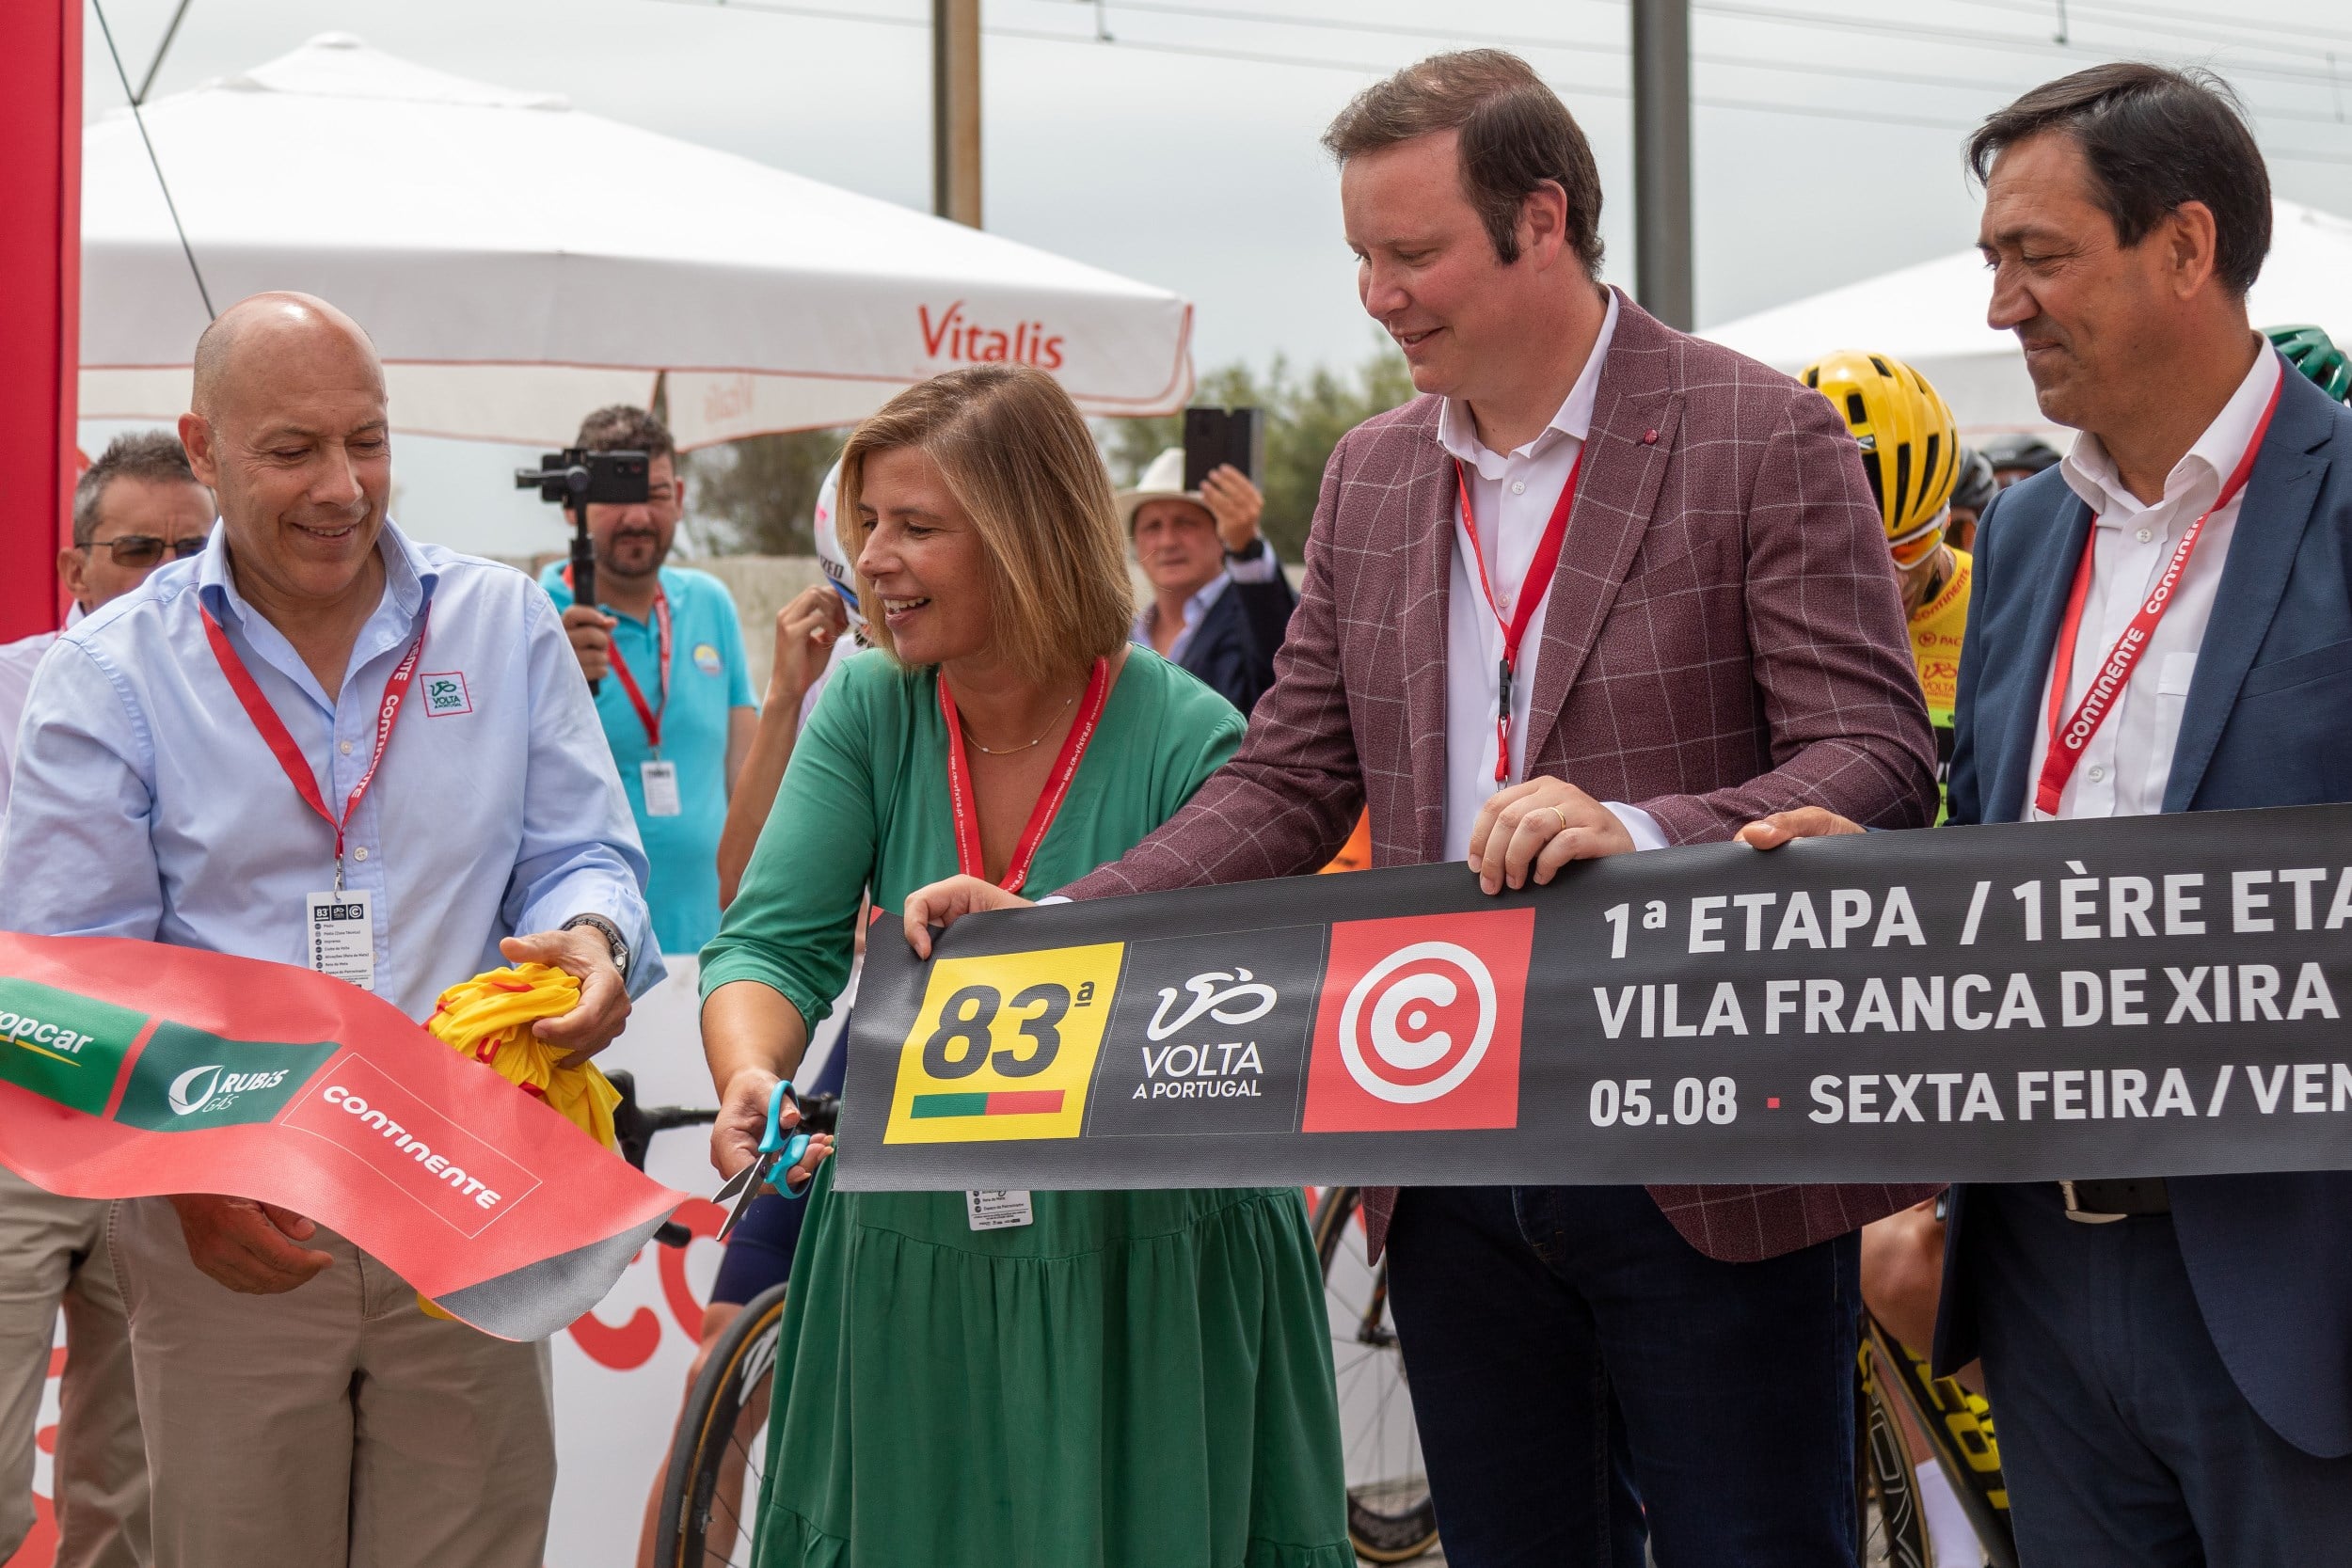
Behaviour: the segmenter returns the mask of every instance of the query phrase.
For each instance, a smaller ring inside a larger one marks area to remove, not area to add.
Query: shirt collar
[[[2250,444],[2283,371],[2279,355],[2265,346],[2219,414],[2168,474],[2163,496],[2155,506],[2185,508],[2215,499]],[[2065,482],[2105,524],[2121,527],[2122,517],[2154,510],[2131,494],[2099,439],[2087,432],[2079,436],[2060,466]]]
[[[1186,601],[1185,630],[1197,629],[1206,610],[1214,605],[1231,583],[1228,572],[1221,571]],[[1157,602],[1147,602],[1135,620],[1132,638],[1138,641],[1149,641],[1152,629],[1156,623]]]
[[[379,534],[378,549],[386,563],[386,593],[404,621],[413,621],[431,597],[437,583],[437,569],[388,516]],[[237,591],[229,563],[225,527],[215,523],[204,551],[198,557],[197,584],[201,603],[219,619],[232,613],[241,625],[247,623],[249,607]]]
[[[1597,403],[1598,382],[1619,316],[1619,298],[1614,289],[1608,290],[1604,319],[1586,361],[1569,393],[1544,431],[1509,456],[1525,456],[1563,436],[1587,440]],[[1454,458],[1475,467],[1484,479],[1500,479],[1506,457],[1490,451],[1478,438],[1468,406],[1453,397],[1441,399],[1438,440]]]

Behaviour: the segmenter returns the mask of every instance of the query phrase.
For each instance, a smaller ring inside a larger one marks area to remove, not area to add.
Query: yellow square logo
[[[940,959],[933,965],[916,1024],[904,1042],[884,1141],[898,1145],[1078,1137],[1125,944],[1109,943],[993,956]]]

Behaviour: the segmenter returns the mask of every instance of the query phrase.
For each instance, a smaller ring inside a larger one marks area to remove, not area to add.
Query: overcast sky
[[[1629,287],[1633,275],[1625,0],[984,0],[984,202],[990,230],[1183,293],[1197,303],[1197,360],[1353,364],[1374,346],[1340,235],[1334,175],[1314,139],[1345,99],[1378,75],[1440,48],[1492,42],[1520,50],[1553,82],[1594,140],[1606,190],[1607,275]],[[2249,101],[2279,195],[2352,215],[2352,124],[2332,50],[2352,75],[2352,8],[2336,0],[2240,0],[2227,8],[2169,0],[1693,0],[1696,286],[1703,325],[1969,245],[1976,208],[1957,150],[1968,125],[2026,87],[2099,59],[2126,55],[2211,64]],[[277,56],[321,30],[351,31],[380,48],[453,73],[567,94],[580,107],[914,207],[929,206],[929,41],[924,0],[193,0],[154,88],[159,95]],[[151,59],[174,0],[104,0],[134,81]],[[93,116],[124,102],[93,15],[87,29],[87,107]],[[438,489],[443,467],[493,473],[504,455],[433,456],[408,443],[419,461],[404,490]],[[663,221],[661,192],[633,193],[650,225]]]

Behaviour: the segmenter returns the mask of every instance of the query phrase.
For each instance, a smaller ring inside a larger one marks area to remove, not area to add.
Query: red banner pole
[[[75,418],[79,349],[81,87],[83,68],[81,0],[19,0],[0,7],[0,146],[9,150],[0,166],[0,365],[8,368],[0,379],[0,640],[12,640],[57,626],[61,606],[53,560],[61,542],[70,538],[70,496],[76,471]]]

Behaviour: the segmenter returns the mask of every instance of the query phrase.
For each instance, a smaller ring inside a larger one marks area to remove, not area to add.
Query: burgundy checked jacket
[[[1533,678],[1527,772],[1567,779],[1597,800],[1631,802],[1651,814],[1671,844],[1724,840],[1749,820],[1797,805],[1821,805],[1867,826],[1924,827],[1936,808],[1935,755],[1883,531],[1851,435],[1826,400],[1764,365],[1666,327],[1622,296]],[[1176,816],[1122,858],[1063,890],[1076,899],[1298,874],[1325,863],[1368,804],[1375,865],[1427,863],[1442,856],[1448,604],[1455,495],[1452,460],[1438,441],[1439,399],[1426,395],[1352,430],[1328,461],[1308,546],[1303,597],[1239,752]],[[1841,1234],[1932,1194],[1932,1186],[1653,1186],[1661,1211],[1694,1247],[1722,1261],[1759,1260]],[[1370,1189],[1364,1205],[1374,1257],[1381,1250],[1395,1189]]]

